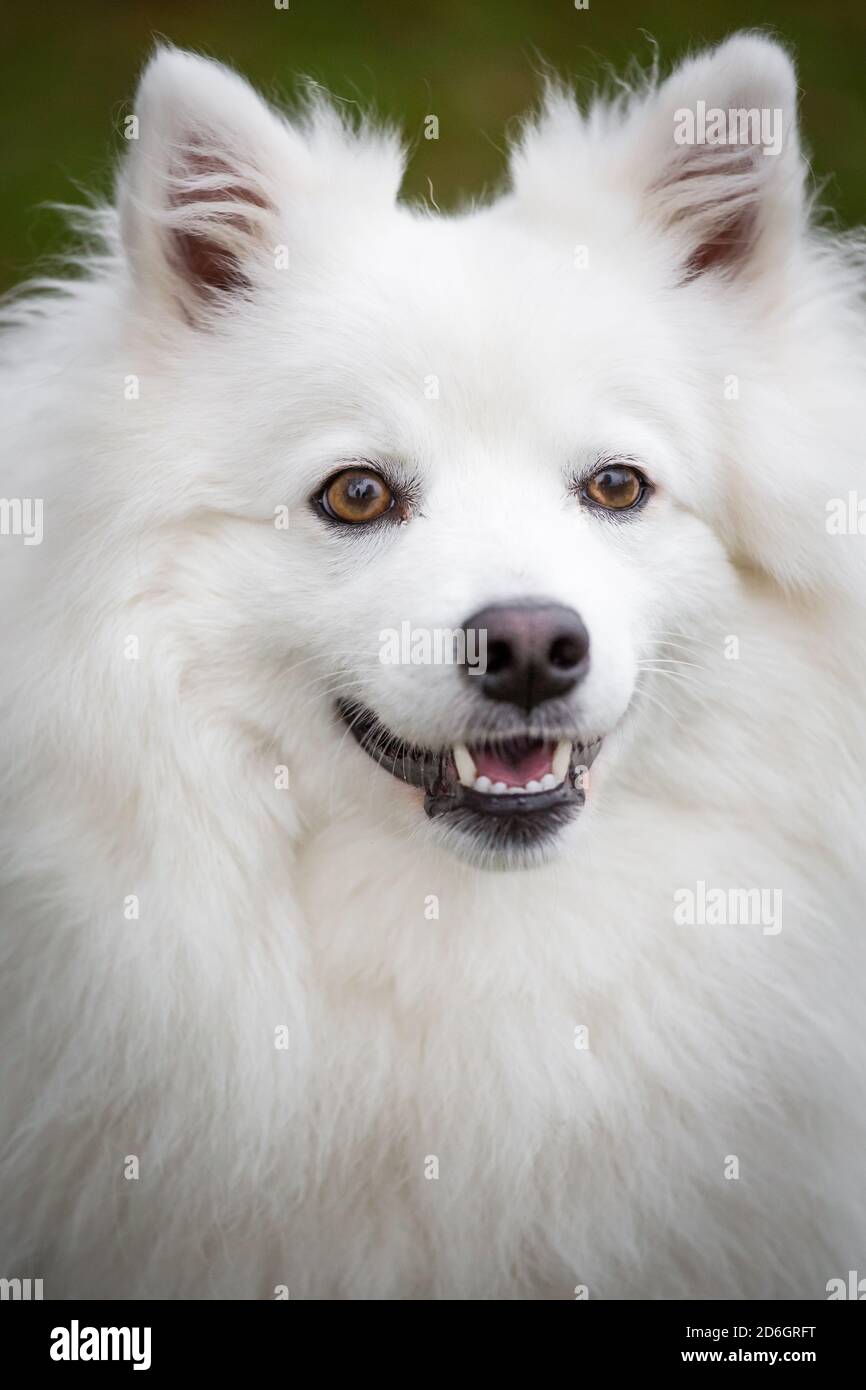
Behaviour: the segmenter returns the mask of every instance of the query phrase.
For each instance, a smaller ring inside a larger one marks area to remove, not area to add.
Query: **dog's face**
[[[320,111],[305,132],[282,126],[234,76],[194,58],[167,53],[153,61],[140,96],[143,148],[133,156],[121,196],[126,245],[154,334],[171,322],[195,364],[175,403],[196,420],[197,492],[234,530],[210,579],[213,622],[244,630],[245,682],[257,718],[292,749],[294,782],[306,804],[323,804],[341,781],[376,816],[396,809],[401,828],[436,835],[474,862],[495,867],[536,862],[561,846],[607,764],[631,755],[651,729],[654,697],[641,698],[664,653],[675,664],[677,635],[712,628],[735,579],[725,535],[732,482],[724,467],[745,426],[726,417],[726,384],[746,340],[743,306],[767,296],[768,267],[800,208],[791,190],[793,80],[785,57],[762,40],[740,40],[674,78],[637,114],[590,133],[561,99],[514,156],[512,191],[491,206],[448,220],[397,205],[399,166],[390,142],[347,135]],[[782,108],[788,148],[676,146],[673,111],[723,89],[721,105]]]
[[[382,798],[407,802],[432,833],[484,862],[521,862],[554,848],[591,791],[590,768],[633,704],[638,677],[661,637],[678,632],[726,563],[721,547],[692,507],[682,416],[666,420],[655,374],[666,334],[663,322],[645,308],[642,283],[600,269],[588,280],[571,263],[571,246],[545,246],[516,226],[508,209],[498,209],[450,226],[406,216],[359,248],[331,289],[338,303],[351,304],[364,282],[363,319],[304,335],[303,354],[286,361],[286,375],[316,406],[314,419],[294,424],[289,574],[303,573],[303,588],[317,597],[303,611],[304,647],[333,703],[340,766],[378,785]],[[285,631],[298,634],[294,579],[283,594]],[[675,363],[676,344],[669,344],[664,366]]]

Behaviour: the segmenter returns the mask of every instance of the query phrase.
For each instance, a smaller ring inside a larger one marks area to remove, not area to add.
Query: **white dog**
[[[747,34],[585,114],[555,87],[511,153],[509,189],[489,204],[444,217],[398,202],[403,157],[391,132],[349,128],[318,95],[287,121],[223,66],[166,48],[143,74],[115,208],[88,216],[99,242],[80,276],[11,301],[3,378],[3,1058],[1,1275],[43,1277],[45,1296],[408,1299],[826,1297],[829,1281],[866,1268],[863,963],[866,594],[861,517],[866,401],[862,259],[855,242],[814,227],[795,123],[796,76],[781,47]]]

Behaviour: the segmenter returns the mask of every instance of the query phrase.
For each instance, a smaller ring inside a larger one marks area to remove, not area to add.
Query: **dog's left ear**
[[[626,92],[622,99],[597,103],[584,115],[562,89],[550,89],[540,119],[526,128],[510,159],[514,192],[520,201],[574,220],[575,204],[584,222],[597,204],[667,257],[674,279],[684,282],[714,271],[736,278],[754,277],[776,264],[794,242],[805,221],[804,166],[799,149],[796,118],[797,82],[792,62],[781,46],[759,35],[745,33],[680,65],[665,82]]]
[[[742,34],[677,69],[637,113],[642,127],[629,143],[635,186],[643,187],[644,214],[662,230],[675,253],[684,281],[715,271],[731,277],[758,277],[784,260],[803,228],[805,217],[805,165],[801,157],[796,119],[797,87],[794,66],[779,44],[757,35]]]
[[[831,534],[831,509],[862,486],[861,444],[851,405],[863,395],[858,337],[836,324],[845,320],[844,303],[853,322],[856,287],[842,258],[823,286],[839,307],[829,317],[821,294],[804,295],[804,286],[821,253],[810,232],[806,163],[800,149],[796,116],[797,86],[794,65],[780,44],[757,34],[740,34],[680,67],[643,106],[642,128],[627,131],[632,178],[642,180],[643,223],[660,233],[655,242],[682,287],[714,286],[747,310],[756,353],[762,330],[767,334],[764,366],[755,365],[739,397],[719,406],[714,443],[722,462],[722,478],[713,525],[738,563],[766,574],[792,593],[845,592],[864,565],[862,538]]]

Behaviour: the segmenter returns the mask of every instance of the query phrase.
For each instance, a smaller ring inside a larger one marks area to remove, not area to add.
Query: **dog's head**
[[[242,666],[247,718],[284,742],[298,794],[311,809],[350,796],[368,817],[396,813],[401,828],[436,835],[480,864],[532,863],[556,847],[615,758],[634,756],[667,705],[657,673],[681,674],[690,632],[722,647],[739,562],[757,563],[782,581],[799,516],[776,482],[798,371],[787,334],[807,237],[791,63],[779,47],[760,37],[738,37],[645,90],[581,116],[569,97],[554,90],[513,151],[509,189],[492,204],[447,217],[398,203],[401,151],[389,133],[350,129],[317,97],[294,124],[274,115],[239,77],[208,61],[167,50],[150,63],[134,109],[141,125],[123,174],[119,209],[140,351],[162,383],[147,426],[153,449],[177,464],[177,492],[217,524],[204,526],[211,564],[195,573],[213,661]]]

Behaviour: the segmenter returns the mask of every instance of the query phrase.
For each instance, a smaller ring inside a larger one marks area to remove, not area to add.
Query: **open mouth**
[[[338,702],[338,712],[363,750],[396,779],[424,790],[424,810],[430,818],[447,818],[447,828],[471,834],[478,849],[485,853],[539,849],[583,808],[586,797],[586,775],[601,746],[601,738],[585,742],[569,737],[534,736],[531,729],[456,743],[438,750],[409,743],[390,732],[372,711],[358,703]]]

